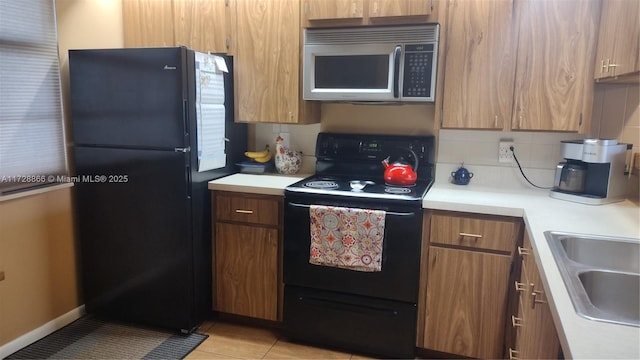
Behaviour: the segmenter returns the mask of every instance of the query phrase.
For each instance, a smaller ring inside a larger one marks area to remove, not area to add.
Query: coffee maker
[[[561,155],[566,161],[561,162],[557,165],[554,184],[554,188],[549,195],[554,198],[592,205],[600,205],[624,200],[626,188],[625,164],[627,150],[631,150],[632,144],[619,144],[616,140],[596,139],[587,139],[583,140],[569,140],[561,142]]]

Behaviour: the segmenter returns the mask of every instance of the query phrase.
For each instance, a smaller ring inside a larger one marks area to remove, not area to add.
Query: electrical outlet
[[[514,142],[511,140],[501,140],[499,144],[499,150],[498,159],[499,163],[512,163],[514,160],[513,156],[513,152],[510,149],[510,147],[514,146]]]

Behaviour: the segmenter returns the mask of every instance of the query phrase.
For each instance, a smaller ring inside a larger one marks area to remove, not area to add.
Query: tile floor
[[[369,357],[299,344],[288,341],[280,336],[276,331],[225,322],[216,321],[206,321],[197,332],[208,334],[208,338],[185,358],[189,360],[220,359],[346,359],[374,359]]]

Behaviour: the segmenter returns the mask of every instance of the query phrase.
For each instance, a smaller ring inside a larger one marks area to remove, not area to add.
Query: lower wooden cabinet
[[[214,310],[226,313],[274,321],[280,319],[281,285],[280,244],[282,217],[282,197],[239,193],[213,192],[214,223],[213,248]]]
[[[514,278],[513,269],[515,247],[520,244],[522,233],[522,220],[518,218],[436,211],[425,213],[423,236],[423,259],[422,263],[417,346],[429,350],[476,358],[501,358],[505,351],[505,330],[509,312],[509,285]]]
[[[429,251],[428,284],[426,307],[426,322],[424,347],[431,349],[466,356],[484,358],[497,358],[502,354],[504,320],[507,309],[507,292],[511,260],[510,256],[447,248],[431,247]]]
[[[545,291],[534,258],[533,252],[528,234],[525,234],[523,246],[519,251],[522,255],[522,268],[520,280],[514,283],[513,291],[518,292],[519,304],[517,315],[512,315],[512,325],[515,335],[515,345],[509,346],[509,359],[556,359],[561,357],[561,349],[557,333],[546,297]]]

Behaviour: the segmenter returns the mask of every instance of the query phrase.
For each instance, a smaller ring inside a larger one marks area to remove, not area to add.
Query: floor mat
[[[7,357],[6,359],[182,359],[206,339],[208,335],[193,333],[186,335],[179,334],[168,331],[106,321],[89,316],[85,316]]]

